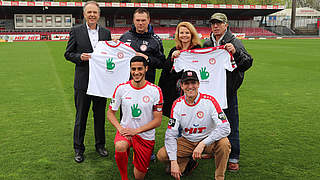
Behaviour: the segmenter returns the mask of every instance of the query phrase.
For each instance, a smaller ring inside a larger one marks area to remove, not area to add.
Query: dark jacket
[[[89,62],[87,61],[81,61],[80,57],[82,53],[91,53],[93,52],[93,48],[91,45],[90,41],[86,24],[76,26],[71,28],[70,35],[64,56],[66,59],[74,63],[75,63],[75,67],[74,88],[76,89],[87,90],[89,77]],[[110,31],[103,27],[99,26],[99,30],[98,34],[99,38],[99,41],[107,40],[111,40],[111,35]]]
[[[249,69],[252,65],[253,61],[253,59],[248,53],[240,40],[235,37],[231,32],[228,27],[227,31],[221,41],[221,45],[225,45],[227,43],[231,43],[235,46],[236,52],[233,56],[237,65],[237,68],[231,72],[227,70],[227,96],[233,95],[236,94],[236,93],[238,89],[241,85],[243,81],[244,77],[244,72]],[[204,49],[206,47],[212,47],[214,46],[213,39],[213,35],[211,32],[210,39],[206,41],[203,45]]]
[[[136,51],[144,54],[148,56],[148,64],[149,68],[146,74],[146,80],[153,83],[155,82],[156,69],[162,69],[165,58],[163,46],[160,37],[155,34],[154,35],[153,29],[151,25],[147,26],[149,27],[148,32],[142,34],[136,33],[136,29],[133,25],[131,29],[120,37],[120,41],[124,42],[124,43],[129,45]]]
[[[183,71],[177,73],[176,71],[172,70],[173,64],[173,62],[171,58],[172,54],[178,48],[174,47],[170,51],[166,61],[165,61],[163,70],[162,70],[159,82],[159,86],[162,90],[164,103],[163,106],[163,115],[169,117],[171,112],[171,108],[174,101],[175,100],[183,94],[183,93],[180,88],[179,81],[181,77]],[[200,47],[202,46],[198,45],[190,49],[202,48]]]

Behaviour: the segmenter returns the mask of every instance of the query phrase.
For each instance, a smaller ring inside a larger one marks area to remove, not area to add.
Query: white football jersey
[[[181,51],[181,53],[177,59],[175,57],[173,67],[177,73],[182,70],[191,70],[196,72],[198,76],[200,82],[199,91],[207,94],[211,95],[216,98],[218,102],[223,109],[227,109],[226,88],[226,70],[232,71],[237,67],[230,53],[224,49],[224,46],[218,46],[216,47],[204,48],[200,49],[186,50]]]
[[[186,101],[186,97],[182,96],[176,100],[173,104],[171,111],[171,116],[168,123],[168,126],[165,137],[165,146],[170,160],[175,160],[176,158],[177,144],[176,139],[179,133],[179,129],[181,129],[181,135],[191,142],[198,142],[203,141],[207,145],[219,140],[224,137],[228,137],[230,130],[230,126],[228,121],[224,113],[215,98],[209,95],[199,93],[193,105],[189,105]]]
[[[136,55],[135,50],[129,46],[119,41],[118,42],[108,41],[99,41],[94,50],[89,61],[89,80],[87,92],[88,95],[100,96],[101,97],[111,98],[115,89],[119,83],[123,83],[129,80],[130,76],[130,59]]]
[[[162,112],[163,99],[161,89],[157,86],[147,81],[144,87],[140,88],[136,88],[131,84],[131,80],[126,83],[120,84],[116,89],[113,95],[109,108],[114,111],[117,111],[121,105],[123,115],[121,120],[120,125],[126,128],[138,128],[148,123],[153,120],[153,111],[157,111]],[[147,140],[155,140],[155,129],[151,129],[151,130],[143,132],[138,135]]]

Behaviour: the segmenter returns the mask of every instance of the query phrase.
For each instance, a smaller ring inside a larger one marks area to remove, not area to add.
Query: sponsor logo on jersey
[[[186,116],[186,114],[182,114],[179,116]]]
[[[200,125],[198,124],[193,124],[194,127],[198,127]]]
[[[132,97],[125,97],[125,99],[132,99]]]
[[[191,62],[195,63],[200,62],[198,60],[194,60]]]
[[[109,71],[114,69],[115,67],[115,63],[113,62],[113,58],[107,58],[106,61],[106,67],[108,71],[109,69]]]
[[[124,53],[122,52],[118,52],[117,55],[118,58],[120,59],[124,58]]]
[[[141,109],[138,108],[138,104],[133,104],[131,107],[131,109],[132,117],[136,118],[140,116],[142,112]]]
[[[198,111],[200,112],[196,112],[198,113],[196,114],[199,119],[202,119],[204,117],[204,113],[202,111]]]
[[[150,101],[150,97],[148,96],[144,96],[143,98],[143,102],[148,103]]]
[[[209,64],[214,65],[216,62],[215,57],[214,59],[213,57],[209,59]]]
[[[200,74],[201,80],[205,80],[209,78],[210,74],[210,73],[206,71],[206,67],[203,67],[199,70]]]
[[[106,56],[107,52],[103,51],[102,51],[101,54],[105,54]]]
[[[203,133],[205,131],[206,127],[199,127],[197,128],[185,128],[184,132],[185,130],[185,132],[190,134]]]

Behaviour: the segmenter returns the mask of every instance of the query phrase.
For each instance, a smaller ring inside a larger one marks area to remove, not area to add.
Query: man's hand
[[[124,128],[124,136],[133,136],[139,133],[138,129],[126,128]]]
[[[180,170],[179,166],[177,162],[177,160],[173,160],[175,161],[171,161],[171,176],[173,176],[176,180],[180,180],[181,173]]]
[[[83,53],[80,55],[80,59],[83,61],[87,61],[91,58],[91,54],[87,53]]]
[[[225,45],[225,49],[233,54],[237,51],[236,50],[234,46],[232,45],[234,44],[228,43],[226,44]]]
[[[192,156],[194,160],[199,159],[201,159],[201,156],[204,149],[206,145],[202,142],[200,142],[196,147],[193,152],[193,155]]]
[[[147,60],[148,60],[148,56],[142,53],[138,52],[136,52],[136,56],[141,56],[145,58]]]
[[[121,126],[117,129],[120,134],[120,135],[125,136],[125,128],[124,128]]]

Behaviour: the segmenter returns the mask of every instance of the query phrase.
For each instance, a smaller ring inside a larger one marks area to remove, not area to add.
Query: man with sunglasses
[[[226,15],[222,13],[216,13],[211,16],[209,21],[211,24],[211,30],[210,39],[206,41],[203,45],[203,47],[212,47],[216,46],[225,45],[225,49],[233,55],[237,68],[231,72],[227,70],[227,100],[228,108],[224,110],[230,124],[231,132],[228,137],[231,144],[231,153],[230,153],[228,169],[230,171],[238,171],[239,169],[240,148],[239,127],[238,103],[237,96],[237,90],[241,85],[243,81],[244,77],[244,72],[249,69],[252,65],[253,60],[246,50],[241,41],[234,36],[230,30],[228,23],[228,20]]]

